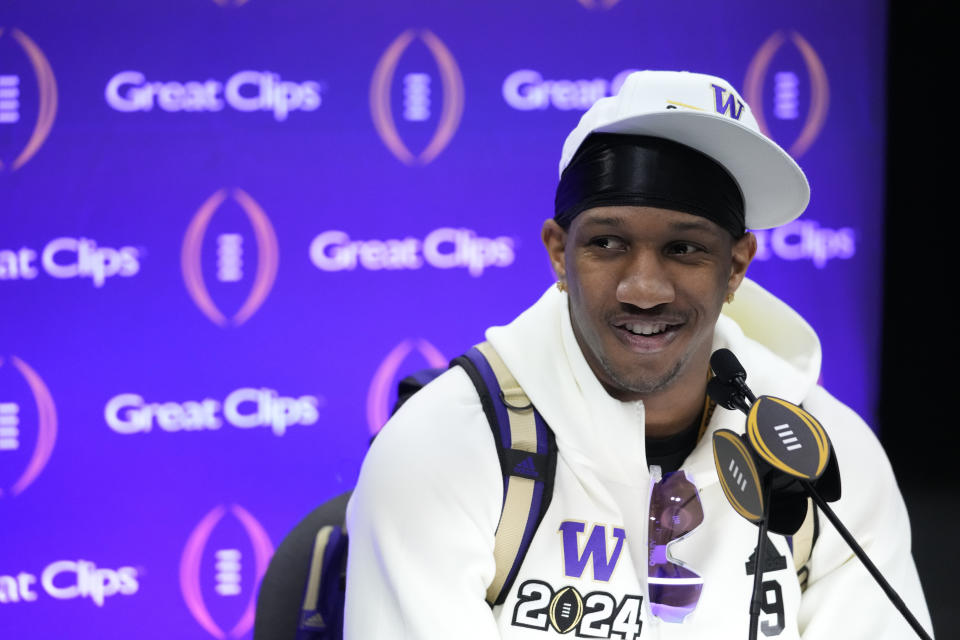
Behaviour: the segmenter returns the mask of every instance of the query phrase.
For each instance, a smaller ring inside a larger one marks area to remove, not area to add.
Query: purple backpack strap
[[[345,582],[348,540],[343,525],[326,525],[319,529],[314,540],[309,571],[302,605],[295,640],[341,640],[343,636],[343,617],[345,598]]]
[[[547,509],[552,497],[557,451],[554,435],[489,343],[482,343],[450,363],[463,367],[475,386],[494,438],[503,477],[503,506],[495,540],[495,556],[497,570],[493,583],[489,586],[486,599],[491,606],[502,604],[510,590],[535,532]]]

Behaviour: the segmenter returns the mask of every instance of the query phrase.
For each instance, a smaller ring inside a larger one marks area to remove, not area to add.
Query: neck
[[[642,398],[645,409],[645,432],[647,437],[664,438],[682,432],[700,419],[704,410],[707,378],[707,369],[705,364],[704,367],[688,367],[689,380],[678,380],[667,389]]]
[[[712,341],[712,337],[694,352],[678,374],[667,386],[652,393],[641,395],[638,399],[643,401],[645,409],[645,433],[647,437],[664,438],[682,432],[700,419],[704,411]]]

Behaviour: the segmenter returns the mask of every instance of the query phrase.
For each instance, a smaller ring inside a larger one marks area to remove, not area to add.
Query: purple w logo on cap
[[[739,120],[743,111],[744,103],[738,99],[732,91],[728,92],[724,87],[716,84],[710,84],[714,91],[715,105],[716,112],[722,115],[728,115],[735,120]]]

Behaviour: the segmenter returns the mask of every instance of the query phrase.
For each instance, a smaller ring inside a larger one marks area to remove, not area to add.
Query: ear
[[[745,276],[748,267],[756,254],[757,248],[757,240],[753,233],[747,232],[744,236],[739,239],[734,241],[731,249],[732,253],[731,272],[728,280],[727,289],[728,295],[734,293],[737,289]]]
[[[557,277],[558,281],[564,281],[566,277],[565,254],[565,246],[567,237],[567,233],[554,219],[547,219],[543,224],[541,232],[541,237],[548,254],[553,270]]]

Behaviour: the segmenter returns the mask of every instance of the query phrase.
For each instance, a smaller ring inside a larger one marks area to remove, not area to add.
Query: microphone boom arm
[[[894,589],[886,580],[861,547],[826,502],[822,498],[809,481],[801,480],[801,484],[809,495],[828,518],[838,532],[854,553],[861,561],[871,575],[882,589],[885,594],[918,635],[925,640],[932,640],[931,636],[923,628]]]

